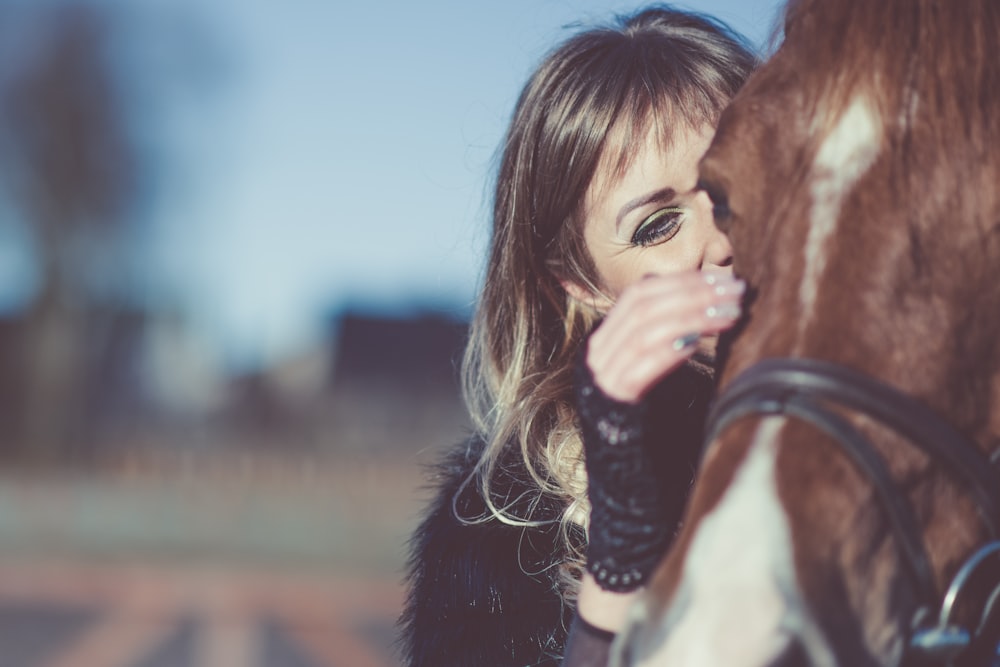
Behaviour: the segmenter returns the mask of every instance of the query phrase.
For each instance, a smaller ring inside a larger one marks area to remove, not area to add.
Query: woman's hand
[[[651,276],[624,290],[617,303],[588,341],[585,354],[581,354],[575,376],[577,406],[588,474],[588,495],[591,502],[587,571],[598,588],[609,594],[626,594],[645,584],[646,579],[670,544],[688,484],[685,473],[690,462],[679,453],[675,464],[686,469],[673,471],[674,483],[665,486],[662,476],[663,447],[680,447],[691,443],[668,443],[659,420],[651,417],[645,396],[693,353],[701,337],[716,334],[732,326],[741,313],[740,302],[745,287],[743,282],[724,274],[678,273],[664,276]],[[695,385],[686,388],[662,386],[673,392],[695,391]],[[660,399],[680,401],[657,390]],[[662,405],[651,416],[656,417],[665,412]],[[682,438],[679,422],[673,425]]]
[[[688,271],[664,275],[651,275],[623,290],[616,303],[597,330],[591,335],[586,355],[586,362],[598,387],[611,398],[628,403],[636,403],[665,376],[675,369],[694,353],[703,337],[717,334],[731,327],[742,313],[740,303],[746,284],[728,274]]]

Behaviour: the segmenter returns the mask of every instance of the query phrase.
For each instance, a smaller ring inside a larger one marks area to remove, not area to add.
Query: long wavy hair
[[[567,295],[560,281],[572,281],[600,294],[601,281],[583,240],[582,204],[599,166],[624,171],[650,131],[656,131],[663,146],[668,147],[677,128],[711,126],[758,62],[745,40],[712,18],[659,5],[574,35],[546,56],[521,93],[501,150],[494,195],[491,245],[485,278],[463,363],[464,396],[475,428],[487,445],[470,483],[478,483],[489,510],[487,517],[459,517],[466,521],[494,519],[525,527],[559,521],[568,556],[561,566],[563,597],[574,598],[584,557],[572,526],[587,528],[589,512],[581,445],[572,395],[572,368],[581,344],[600,316],[598,312]],[[521,471],[534,497],[510,499],[491,492],[491,483],[511,469]],[[554,505],[563,508],[558,518],[537,509]],[[511,455],[519,458],[516,466],[507,466]]]

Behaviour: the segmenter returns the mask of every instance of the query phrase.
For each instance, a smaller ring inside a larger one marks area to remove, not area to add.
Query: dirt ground
[[[419,454],[402,460],[321,460],[250,456],[129,462],[108,470],[56,475],[7,475],[0,478],[0,667],[396,667],[394,623],[405,595],[401,583],[406,539],[426,497]]]

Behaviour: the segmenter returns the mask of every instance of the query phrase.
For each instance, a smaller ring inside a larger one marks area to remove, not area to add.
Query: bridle
[[[994,665],[1000,643],[1000,476],[978,446],[918,401],[862,373],[840,365],[813,359],[764,359],[744,371],[719,394],[708,416],[707,442],[711,442],[734,421],[753,415],[777,415],[793,417],[817,427],[836,442],[871,482],[890,522],[919,602],[904,662],[908,665]],[[991,541],[971,555],[954,576],[943,598],[939,596],[922,534],[911,505],[897,487],[880,453],[836,408],[859,412],[894,430],[942,464],[963,481],[977,505]],[[975,627],[957,624],[958,610],[980,609]]]

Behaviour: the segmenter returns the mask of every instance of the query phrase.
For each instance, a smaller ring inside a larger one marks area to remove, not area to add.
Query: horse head
[[[701,166],[701,184],[712,197],[717,224],[731,236],[738,274],[748,281],[750,298],[746,321],[728,349],[720,383],[722,398],[767,359],[771,378],[817,364],[833,374],[801,375],[808,381],[835,383],[848,400],[815,408],[822,418],[802,416],[826,398],[771,386],[758,409],[741,409],[713,429],[681,532],[617,643],[618,664],[639,665],[758,667],[779,664],[827,666],[899,665],[913,656],[910,645],[971,553],[995,538],[997,488],[988,457],[1000,447],[1000,62],[995,50],[1000,33],[1000,3],[991,0],[795,0],[786,8],[784,42],[727,109]],[[907,397],[898,425],[887,424],[866,408],[884,385]],[[943,465],[938,454],[952,456],[953,440],[970,443],[957,465]],[[912,443],[925,435],[931,452]],[[850,379],[875,386],[870,394]],[[843,443],[855,439],[860,454]]]

